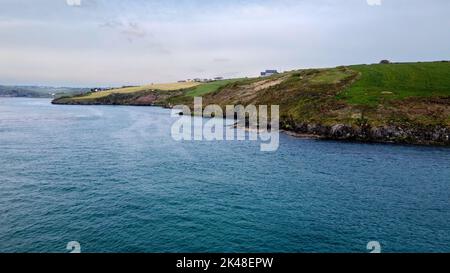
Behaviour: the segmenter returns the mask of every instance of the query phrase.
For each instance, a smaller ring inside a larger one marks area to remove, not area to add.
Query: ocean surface
[[[369,252],[366,247],[369,241],[379,241],[383,252],[450,252],[450,149],[433,147],[403,146],[351,143],[298,139],[281,134],[279,151],[272,153],[260,152],[260,143],[247,141],[177,142],[171,138],[171,126],[175,119],[170,117],[170,110],[148,107],[92,106],[53,106],[48,99],[0,98],[0,252],[68,252],[65,247],[69,241],[79,241],[83,252],[340,252]]]

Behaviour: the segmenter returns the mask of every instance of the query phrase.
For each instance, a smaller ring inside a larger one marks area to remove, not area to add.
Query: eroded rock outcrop
[[[332,126],[328,126],[317,124],[303,124],[296,124],[293,131],[298,134],[313,135],[327,139],[371,142],[396,143],[418,144],[425,145],[437,145],[450,146],[450,128],[439,126],[422,126],[406,127],[391,125],[377,127],[365,126],[354,126],[342,124],[337,124]]]

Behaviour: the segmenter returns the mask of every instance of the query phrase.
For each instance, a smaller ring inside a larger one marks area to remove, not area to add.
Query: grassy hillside
[[[231,83],[239,81],[241,79],[228,79],[230,80],[226,80],[216,81],[204,84],[199,85],[193,88],[186,93],[187,96],[192,97],[197,97],[205,95],[209,93],[215,92],[221,88]]]
[[[58,87],[34,86],[4,86],[0,85],[0,97],[21,97],[44,98],[49,98],[63,96],[71,96],[88,92],[89,88],[80,88]]]
[[[365,65],[351,66],[349,68],[360,73],[360,79],[353,85],[340,94],[340,98],[352,104],[376,105],[380,103],[384,100],[398,100],[410,97],[423,97],[450,96],[450,62],[432,62],[430,63],[412,63]]]
[[[242,104],[247,105],[251,104],[258,105],[280,105],[282,119],[297,122],[319,122],[323,123],[334,122],[340,118],[330,111],[342,108],[342,104],[336,97],[343,88],[351,84],[358,75],[358,73],[345,67],[340,68],[300,70],[281,74],[266,78],[260,78],[243,80],[224,87],[218,91],[204,96],[205,104],[218,104],[222,106]]]

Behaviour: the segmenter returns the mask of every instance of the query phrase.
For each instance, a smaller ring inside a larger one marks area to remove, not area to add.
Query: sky
[[[228,78],[254,76],[267,69],[287,70],[378,62],[383,59],[395,61],[426,61],[450,59],[450,1],[445,0],[221,0],[22,0],[0,0],[0,84],[17,85],[42,85],[83,87],[135,85],[170,82],[191,78],[209,78],[219,76]]]

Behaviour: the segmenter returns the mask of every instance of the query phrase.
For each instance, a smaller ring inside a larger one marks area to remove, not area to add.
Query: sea
[[[450,148],[340,142],[296,138],[281,133],[279,149],[273,152],[262,152],[258,141],[175,141],[170,130],[178,118],[171,115],[171,110],[155,107],[109,106],[74,106],[52,105],[50,99],[0,98],[0,253],[69,253],[68,242],[77,242],[84,253],[236,253],[241,252],[264,253],[369,253],[374,242],[386,253],[450,252]]]

